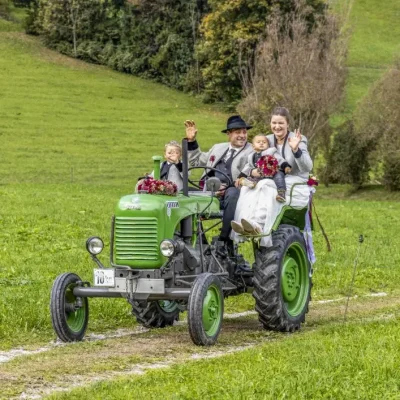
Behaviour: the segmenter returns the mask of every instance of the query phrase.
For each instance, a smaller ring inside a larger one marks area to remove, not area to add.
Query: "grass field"
[[[92,265],[82,246],[89,235],[98,234],[105,238],[109,237],[109,222],[118,197],[132,191],[136,177],[150,169],[150,156],[161,152],[165,141],[182,136],[182,121],[187,118],[195,118],[204,136],[200,143],[211,146],[225,121],[224,115],[211,111],[183,94],[158,85],[96,67],[68,60],[42,48],[37,41],[17,34],[1,34],[0,51],[8,55],[0,60],[1,82],[0,116],[2,137],[1,157],[3,164],[0,174],[1,218],[1,238],[5,245],[1,248],[0,279],[3,294],[0,308],[2,348],[27,340],[48,340],[53,336],[48,314],[48,297],[52,281],[61,272],[74,271],[90,281]],[[363,233],[366,239],[360,261],[356,291],[394,291],[399,273],[394,267],[399,260],[399,251],[392,248],[398,229],[399,203],[389,200],[384,203],[374,200],[334,199],[326,189],[326,198],[317,199],[317,209],[332,242],[333,252],[327,253],[321,234],[317,230],[315,237],[318,260],[316,271],[314,296],[319,297],[346,294],[358,243],[358,234]],[[92,330],[106,329],[117,325],[128,326],[132,323],[127,305],[120,301],[93,301]],[[377,222],[376,209],[379,209],[379,226]],[[32,72],[27,76],[27,65]]]
[[[392,65],[394,60],[400,56],[400,26],[398,22],[400,17],[400,2],[396,0],[388,0],[383,3],[378,0],[353,0],[350,17],[351,35],[347,64],[349,73],[346,87],[347,93],[347,112],[354,108],[356,104],[367,92],[369,88],[384,72],[388,68]]]
[[[85,239],[92,234],[103,236],[108,247],[111,214],[120,195],[131,193],[138,176],[151,169],[151,155],[162,153],[163,144],[171,139],[180,139],[183,133],[183,120],[190,118],[198,122],[200,143],[205,149],[224,138],[219,132],[224,126],[227,116],[185,95],[156,84],[113,72],[105,68],[77,62],[45,49],[37,39],[24,36],[17,25],[0,22],[0,201],[0,350],[21,347],[34,349],[49,345],[55,338],[49,318],[49,296],[53,279],[62,272],[77,272],[84,280],[91,280],[93,264],[84,248]],[[400,194],[385,193],[381,188],[369,187],[357,193],[350,193],[348,187],[318,188],[316,199],[317,212],[331,241],[333,251],[328,253],[318,225],[314,234],[318,261],[315,265],[313,301],[340,298],[350,294],[360,296],[382,292],[388,295],[383,305],[373,298],[367,302],[360,301],[360,306],[348,325],[343,325],[343,307],[316,306],[312,308],[304,332],[294,336],[276,335],[263,331],[254,317],[224,324],[224,333],[217,348],[223,352],[232,344],[242,346],[251,342],[255,348],[218,360],[186,361],[167,370],[149,372],[143,377],[102,384],[90,389],[66,394],[65,398],[108,398],[123,398],[127,390],[144,398],[242,398],[323,398],[389,398],[395,398],[398,388],[398,350],[393,344],[399,332],[398,317],[400,249],[397,244],[400,233]],[[137,341],[152,355],[147,358],[131,352],[136,336],[100,342],[88,342],[52,349],[48,352],[13,361],[0,368],[0,385],[5,388],[0,397],[18,396],[29,386],[41,385],[42,380],[49,388],[61,376],[67,383],[80,376],[128,369],[137,362],[157,362],[180,352],[188,355],[205,352],[190,343],[185,325],[161,331],[145,333]],[[130,329],[136,325],[124,300],[95,299],[90,301],[91,312],[88,334]],[[226,303],[226,313],[253,310],[254,304],[250,295],[229,298]],[[360,233],[366,237],[361,245],[353,291],[349,290]],[[359,97],[373,75],[357,86]],[[359,79],[367,68],[354,64]],[[159,388],[152,387],[153,380],[159,380]],[[101,258],[107,264],[107,248]],[[82,353],[87,362],[79,361]],[[100,352],[105,358],[95,359]]]
[[[121,378],[113,382],[98,383],[89,388],[76,390],[64,395],[55,395],[48,397],[54,399],[123,399],[127,392],[131,398],[164,399],[333,399],[376,399],[380,393],[384,399],[398,399],[400,372],[399,350],[395,340],[400,332],[400,324],[389,317],[388,321],[378,321],[366,323],[353,323],[345,326],[338,324],[331,324],[316,331],[312,331],[278,341],[274,341],[240,353],[211,360],[204,360],[148,372],[145,377]],[[370,337],[379,338],[373,344]]]

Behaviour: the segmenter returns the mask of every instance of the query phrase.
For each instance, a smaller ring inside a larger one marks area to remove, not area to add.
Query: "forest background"
[[[268,131],[269,112],[276,105],[289,107],[294,123],[308,138],[312,154],[317,161],[315,171],[325,183],[349,183],[358,188],[367,183],[383,184],[388,190],[400,190],[400,145],[396,128],[400,122],[400,114],[396,105],[400,100],[399,47],[392,32],[388,28],[384,47],[376,48],[365,43],[354,43],[349,18],[354,1],[298,0],[241,0],[227,1],[205,0],[68,0],[61,2],[54,0],[15,0],[13,3],[30,11],[24,27],[29,34],[39,35],[47,46],[69,56],[90,62],[109,66],[115,70],[151,79],[177,89],[197,95],[206,103],[217,103],[230,112],[239,111],[256,129],[251,133]],[[372,19],[381,20],[387,11],[376,4],[370,14]],[[367,95],[364,89],[379,78],[381,78]],[[364,91],[365,99],[356,104],[355,98]],[[347,57],[349,43],[357,50]],[[400,8],[395,5],[392,15],[397,16]],[[368,31],[368,21],[358,27]],[[356,5],[363,8],[363,0]],[[388,70],[383,74],[382,65]]]

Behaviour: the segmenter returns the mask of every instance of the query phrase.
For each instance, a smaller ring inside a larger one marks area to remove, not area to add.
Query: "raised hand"
[[[190,120],[186,120],[184,123],[186,130],[186,137],[190,143],[196,140],[197,130],[196,126],[194,121]]]
[[[295,129],[294,132],[294,137],[289,137],[288,140],[289,145],[294,153],[296,153],[298,149],[299,145],[301,141],[301,134],[299,129]]]

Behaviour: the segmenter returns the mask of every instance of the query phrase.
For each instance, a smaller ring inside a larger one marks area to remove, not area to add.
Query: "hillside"
[[[397,0],[389,0],[383,3],[378,0],[354,0],[350,16],[350,23],[352,32],[347,63],[349,70],[349,76],[347,84],[347,101],[350,109],[354,107],[357,101],[361,99],[366,93],[368,89],[384,72],[393,62],[396,57],[400,57],[400,2]]]
[[[164,143],[172,139],[180,140],[184,132],[183,120],[194,119],[198,124],[203,145],[210,146],[226,122],[224,115],[214,112],[194,99],[184,94],[157,84],[64,57],[43,48],[38,39],[15,32],[7,32],[0,35],[0,119],[2,139],[1,158],[7,160],[0,172],[0,183],[32,182],[36,183],[75,182],[105,183],[110,179],[133,183],[136,176],[152,168],[150,156],[154,154],[162,154]]]

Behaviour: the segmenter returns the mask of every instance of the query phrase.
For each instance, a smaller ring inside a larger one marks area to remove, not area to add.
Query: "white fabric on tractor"
[[[237,204],[234,221],[240,222],[242,218],[259,225],[266,236],[262,237],[261,241],[261,245],[267,247],[272,246],[271,230],[279,214],[284,206],[287,205],[296,209],[307,208],[310,194],[310,188],[306,183],[304,179],[298,176],[288,175],[285,178],[287,187],[286,196],[286,203],[281,203],[276,200],[277,190],[275,183],[272,179],[264,179],[258,182],[255,188],[243,187],[241,189],[239,200]],[[237,242],[245,240],[244,237],[232,231],[231,238]],[[291,191],[294,184],[302,184],[294,186],[291,197]]]

